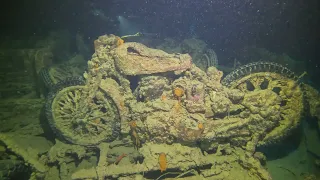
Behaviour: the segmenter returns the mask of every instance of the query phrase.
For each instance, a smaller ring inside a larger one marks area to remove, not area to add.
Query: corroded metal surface
[[[148,172],[155,172],[164,170],[170,173],[190,173],[199,179],[238,179],[240,174],[242,179],[271,179],[270,175],[255,156],[257,146],[267,145],[280,141],[299,124],[303,108],[302,93],[297,78],[291,71],[284,67],[273,63],[253,63],[240,68],[226,77],[221,84],[222,72],[214,67],[209,67],[205,72],[193,64],[189,54],[169,54],[159,50],[150,48],[138,43],[125,43],[119,37],[112,35],[106,35],[98,38],[95,42],[95,52],[88,64],[88,70],[84,75],[85,81],[81,84],[76,85],[71,82],[69,87],[58,88],[50,97],[47,103],[47,112],[51,125],[62,139],[77,145],[70,145],[57,143],[50,154],[47,163],[58,162],[62,172],[68,168],[68,162],[62,158],[54,158],[54,149],[61,151],[62,156],[68,156],[68,152],[72,152],[77,155],[79,159],[84,161],[85,156],[98,156],[98,163],[86,169],[79,169],[71,174],[66,173],[71,179],[148,178]],[[78,145],[88,145],[96,150],[82,148]],[[66,148],[65,153],[61,150],[60,146]],[[160,158],[164,153],[166,158]]]
[[[192,66],[191,56],[187,54],[169,54],[161,50],[153,49],[147,47],[141,44],[137,43],[125,43],[115,49],[115,62],[121,73],[128,75],[153,74],[157,73],[173,71],[183,71],[188,69]]]

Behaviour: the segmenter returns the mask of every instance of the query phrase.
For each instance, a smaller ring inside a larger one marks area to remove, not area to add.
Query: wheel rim
[[[259,91],[267,89],[272,91],[276,93],[282,100],[280,107],[281,119],[279,122],[278,126],[267,132],[266,136],[258,144],[258,146],[268,145],[277,142],[287,136],[293,129],[297,127],[300,121],[303,109],[303,97],[302,92],[299,86],[295,80],[287,78],[278,73],[270,72],[260,72],[247,75],[239,79],[232,82],[229,87],[232,89],[238,89],[245,93],[251,91]]]
[[[88,98],[87,92],[84,86],[71,86],[63,89],[56,94],[51,104],[52,116],[51,124],[57,132],[66,139],[66,140],[75,144],[86,145],[94,145],[104,141],[110,141],[116,138],[120,127],[119,126],[120,122],[119,114],[116,106],[112,99],[105,94],[103,100],[92,99]]]

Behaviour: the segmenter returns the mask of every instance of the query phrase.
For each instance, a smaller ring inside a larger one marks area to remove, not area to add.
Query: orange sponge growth
[[[204,128],[204,127],[203,123],[199,123],[198,125],[198,129],[201,130],[205,129]]]
[[[174,95],[179,98],[181,98],[184,94],[184,90],[182,88],[178,87],[177,87],[175,88],[174,89]]]
[[[124,44],[124,40],[120,38],[118,38],[117,41],[117,46],[119,46],[123,44]]]
[[[162,172],[166,170],[167,168],[167,163],[166,154],[162,152],[163,153],[160,153],[159,157],[159,161],[160,171]]]
[[[176,89],[175,87],[173,91],[174,95],[178,98],[179,104],[181,102],[181,98],[184,94],[184,89],[180,88],[181,87],[176,87]]]

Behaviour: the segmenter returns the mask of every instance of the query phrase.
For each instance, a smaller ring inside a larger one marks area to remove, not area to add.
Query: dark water
[[[305,71],[308,73],[303,81],[311,84],[316,88],[320,89],[320,3],[316,0],[309,0],[305,1],[291,0],[278,1],[274,0],[260,1],[246,0],[242,1],[230,0],[99,0],[84,1],[74,0],[57,0],[53,1],[35,0],[33,1],[7,1],[0,6],[1,21],[0,40],[1,44],[0,48],[7,48],[5,43],[9,39],[25,39],[32,38],[39,39],[48,36],[50,32],[62,30],[68,32],[70,40],[70,52],[76,51],[75,37],[77,33],[82,35],[86,44],[91,46],[89,53],[93,53],[92,43],[99,35],[110,34],[120,35],[121,27],[119,15],[135,25],[134,29],[159,39],[172,38],[181,41],[185,39],[195,37],[204,41],[210,49],[214,49],[218,56],[219,65],[231,67],[235,59],[244,64],[253,60],[258,61],[263,60],[256,57],[249,57],[244,54],[248,47],[262,48],[277,55],[288,57],[299,62],[287,65],[299,74]],[[259,149],[272,160],[288,155],[298,148],[300,141],[303,137],[305,127],[302,123],[297,131],[297,135],[285,140],[283,144],[278,144],[273,147]],[[23,46],[32,47],[34,41],[22,41]]]
[[[12,1],[2,5],[1,31],[3,36],[21,36],[44,35],[55,29],[68,29],[71,33],[80,32],[86,37],[93,39],[102,34],[118,33],[116,16],[122,15],[130,20],[143,25],[143,29],[147,32],[158,33],[165,37],[185,38],[193,32],[219,54],[221,64],[233,60],[236,56],[236,51],[245,46],[253,46],[262,47],[276,53],[285,53],[294,59],[305,62],[312,81],[316,82],[319,75],[319,47],[319,2],[315,0],[301,1],[263,1],[259,2],[247,0],[243,1],[220,0],[216,1],[207,0],[199,1],[177,0],[163,0],[159,1],[145,0],[135,0],[131,1],[121,0],[104,1],[100,0],[79,2],[74,0],[45,2],[38,0],[31,3],[26,1]],[[106,21],[92,13],[95,9],[101,12],[107,17],[115,21]]]

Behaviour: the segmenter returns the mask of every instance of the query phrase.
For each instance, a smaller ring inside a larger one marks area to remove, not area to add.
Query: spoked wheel
[[[265,62],[261,62],[259,63],[253,63],[245,66],[241,68],[236,73],[226,77],[223,83],[227,86],[232,89],[238,89],[244,92],[256,91],[261,91],[269,90],[274,92],[281,98],[280,111],[281,120],[280,120],[278,125],[274,128],[269,130],[264,138],[258,144],[258,146],[268,145],[277,142],[287,136],[293,129],[297,127],[301,119],[303,111],[303,94],[299,85],[297,82],[297,77],[293,75],[291,71],[284,67],[278,64]]]
[[[59,136],[72,143],[82,145],[95,145],[103,141],[112,141],[118,136],[120,129],[120,119],[117,107],[112,99],[106,94],[102,94],[102,98],[98,99],[89,97],[85,86],[80,85],[78,86],[72,86],[66,87],[56,93],[52,98],[48,100],[46,109],[49,122],[52,128]]]

